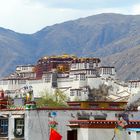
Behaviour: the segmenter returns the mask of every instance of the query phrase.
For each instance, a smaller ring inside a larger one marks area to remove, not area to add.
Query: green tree
[[[57,88],[53,94],[48,93],[47,91],[43,91],[42,93],[42,97],[40,98],[36,101],[37,105],[37,107],[67,107],[68,106],[66,100],[67,102],[67,98],[66,95],[65,95],[59,90]]]

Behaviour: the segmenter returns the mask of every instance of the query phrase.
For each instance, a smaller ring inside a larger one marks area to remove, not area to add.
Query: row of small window
[[[96,75],[97,71],[96,73],[96,70],[90,70],[86,71],[86,74],[91,75]]]
[[[27,67],[18,67],[15,69],[20,70],[28,70],[32,68]]]
[[[49,83],[51,80],[51,75],[47,75],[45,78],[45,82]]]
[[[103,69],[103,74],[112,74],[112,69]]]
[[[29,70],[29,68],[27,67],[22,67],[22,70]]]
[[[85,75],[82,75],[78,76],[80,75],[75,75],[75,79],[73,80],[79,80],[79,76],[80,78],[80,80],[86,80]]]
[[[81,63],[75,63],[77,64],[72,64],[71,67],[73,69],[79,68],[78,69],[80,68],[81,70],[82,68],[89,69],[93,69],[94,68],[94,63],[84,63],[84,65]],[[96,67],[98,65],[96,64],[95,64]]]
[[[26,80],[19,80],[19,84],[26,84]]]
[[[22,118],[18,118],[16,119],[15,120],[15,127],[13,128],[15,128],[13,133],[15,137],[23,137],[24,135],[24,119]],[[0,119],[0,137],[8,137],[8,119]]]
[[[73,90],[71,91],[70,92],[70,96],[81,96],[82,92],[82,91],[77,90]],[[85,93],[86,95],[86,92]]]
[[[82,74],[80,75],[75,75],[75,80],[80,80],[78,79],[82,80],[86,80],[86,76]],[[96,75],[96,71],[87,71],[86,74],[91,75]]]
[[[24,77],[29,77],[34,78],[35,76],[35,74],[33,73],[22,73],[20,74],[19,75],[19,76]]]
[[[84,64],[85,70],[86,68],[93,69],[93,63],[89,63],[89,66],[88,64],[89,67],[87,67],[87,63]]]
[[[140,83],[131,83],[131,87],[134,88],[140,87]]]
[[[1,80],[0,85],[8,85],[8,81],[2,81]]]
[[[45,82],[49,83],[51,80],[51,78],[50,77],[46,77],[45,80]]]
[[[26,80],[10,80],[10,84],[26,84]]]

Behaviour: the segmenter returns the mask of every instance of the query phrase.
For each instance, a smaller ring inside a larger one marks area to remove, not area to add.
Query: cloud
[[[140,2],[139,4],[133,5],[132,8],[132,14],[133,14],[135,15],[140,14]]]
[[[130,8],[132,7],[127,7],[128,3],[130,4],[133,1],[129,0],[123,0],[123,2],[127,2],[126,3],[124,7],[119,5],[120,0],[114,1],[116,0],[75,0],[24,0],[0,0],[0,26],[6,28],[19,32],[24,33],[32,33],[45,27],[49,25],[53,25],[53,24],[75,19],[101,13],[119,13],[130,14]],[[138,9],[139,10],[137,5],[136,4],[133,8],[133,13],[138,13]]]
[[[130,6],[135,3],[136,3],[136,0],[38,0],[40,1],[36,0],[32,0],[30,1],[34,2],[32,1],[37,2],[41,4],[46,5],[50,7],[57,8],[64,8],[69,9],[67,8],[74,9],[90,9],[90,10],[94,8],[109,8],[122,7],[126,7]]]

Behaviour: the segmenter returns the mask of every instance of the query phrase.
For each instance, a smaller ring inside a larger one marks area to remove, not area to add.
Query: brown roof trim
[[[70,107],[64,107],[66,108],[58,107],[43,107],[34,109],[29,109],[26,111],[37,110],[45,110],[52,111],[52,110],[59,111],[60,110],[64,111],[65,110],[70,111],[74,111],[77,110],[75,111],[82,110],[97,111],[125,111],[125,109],[117,108],[82,108],[78,107],[80,108]],[[13,109],[15,108],[7,109],[0,109],[0,111],[24,111],[27,109],[23,108],[18,107],[20,108],[17,108]],[[135,109],[131,110],[131,111],[136,112],[139,110],[133,110]]]
[[[123,111],[126,109],[117,108],[113,109],[115,108],[79,108],[81,107],[77,108],[74,107],[70,108],[64,108],[58,107],[60,108],[56,107],[58,108],[52,107],[54,108],[48,107],[41,107],[43,108],[38,108],[35,110],[66,110],[70,111],[79,110],[85,110],[98,111],[102,111],[100,110],[104,111],[102,110],[107,111]],[[138,111],[136,110],[130,110],[133,111]]]
[[[97,128],[106,129],[104,128],[109,129],[114,129],[117,125],[117,123],[118,125],[117,120],[76,120],[74,121],[68,121],[71,123],[67,126],[70,126],[72,128]],[[127,123],[129,124],[124,127],[125,128],[140,128],[140,121],[138,120],[132,120]]]
[[[128,82],[130,83],[135,82],[140,82],[140,80],[129,80]]]
[[[71,101],[66,103],[70,104],[68,103],[72,104],[73,103],[84,103],[82,102],[87,103],[111,103],[115,104],[124,103],[128,103],[124,101],[120,102],[107,101]]]

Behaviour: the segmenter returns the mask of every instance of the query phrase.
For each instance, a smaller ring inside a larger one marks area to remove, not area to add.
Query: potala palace
[[[36,65],[21,65],[17,66],[15,72],[6,77],[2,78],[0,82],[0,87],[10,96],[15,96],[16,93],[19,96],[21,96],[23,87],[27,86],[32,88],[34,92],[34,97],[37,98],[43,95],[43,91],[47,91],[48,93],[52,94],[56,92],[56,90],[59,90],[66,95],[67,95],[69,101],[74,101],[76,100],[83,101],[87,100],[89,92],[89,89],[93,89],[94,88],[98,89],[100,85],[104,84],[111,87],[108,98],[113,100],[118,101],[126,99],[131,95],[133,95],[139,92],[140,82],[140,81],[129,81],[128,83],[122,82],[117,79],[115,68],[111,66],[101,66],[100,64],[101,60],[98,58],[79,58],[75,56],[69,55],[63,55],[59,56],[55,56],[45,57],[41,58],[38,60]]]

